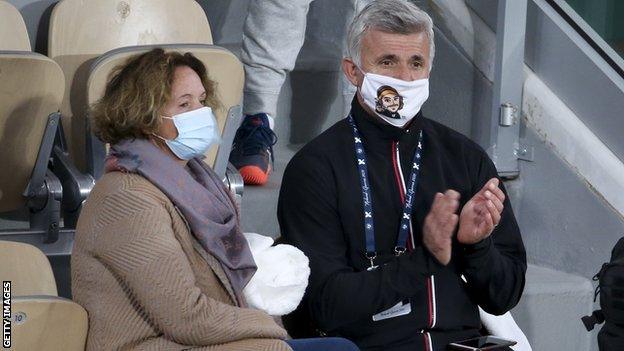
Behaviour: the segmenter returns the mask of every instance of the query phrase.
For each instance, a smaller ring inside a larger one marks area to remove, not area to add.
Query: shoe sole
[[[243,179],[245,185],[264,185],[268,180],[271,170],[270,166],[266,173],[260,168],[256,166],[245,166],[241,168],[240,167],[239,171]]]

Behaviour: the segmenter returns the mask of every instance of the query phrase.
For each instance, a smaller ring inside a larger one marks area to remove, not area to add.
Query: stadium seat
[[[53,8],[50,24],[48,42],[48,55],[60,65],[66,77],[66,92],[61,109],[63,125],[67,139],[69,153],[80,170],[95,173],[89,166],[85,157],[89,134],[86,117],[88,106],[86,98],[86,84],[91,65],[97,57],[111,50],[127,46],[180,43],[212,44],[212,36],[209,24],[203,9],[193,0],[144,0],[122,1],[100,0],[62,0]]]
[[[25,23],[19,11],[11,4],[5,1],[0,1],[0,18],[2,19],[0,22],[0,50],[25,51],[31,51],[30,43]]]
[[[44,243],[56,243],[59,234],[61,211],[65,228],[74,228],[83,202],[93,186],[93,178],[79,172],[70,160],[66,150],[62,131],[58,128],[60,121],[59,109],[65,89],[63,73],[57,63],[46,57],[32,52],[24,20],[16,8],[4,1],[0,1],[0,51],[0,70],[3,74],[0,84],[0,130],[3,147],[0,151],[0,157],[12,171],[0,174],[0,212],[14,211],[28,206],[30,217],[30,230],[2,230],[3,239],[41,243],[40,234],[44,234]],[[67,253],[71,248],[64,247],[56,253]],[[51,156],[54,162],[49,162]]]
[[[44,253],[37,248],[29,244],[6,241],[0,241],[0,281],[11,281],[11,314],[12,350],[84,350],[88,328],[87,312],[79,305],[70,300],[58,297],[56,284],[50,263]]]
[[[25,207],[29,207],[30,221],[30,232],[37,231],[46,236],[45,241],[54,242],[58,234],[62,193],[61,180],[47,168],[51,156],[59,119],[58,111],[63,95],[64,78],[61,69],[55,62],[44,56],[32,52],[0,51],[0,71],[2,75],[0,82],[0,139],[2,143],[0,150],[0,158],[6,171],[0,172],[0,212],[14,211]]]
[[[205,162],[212,167],[221,177],[225,176],[232,141],[237,128],[240,123],[244,75],[242,64],[232,53],[225,49],[216,46],[195,44],[171,44],[173,45],[142,46],[130,47],[113,50],[103,55],[93,64],[88,82],[87,97],[88,103],[92,104],[99,100],[102,96],[111,71],[116,67],[126,62],[129,57],[137,54],[146,52],[156,47],[161,47],[167,50],[177,51],[182,53],[191,52],[207,67],[208,74],[211,79],[217,82],[218,96],[223,105],[223,109],[218,109],[214,111],[220,128],[223,142],[219,145],[212,148],[207,152]],[[99,160],[104,156],[101,148],[99,152],[88,157]],[[94,162],[101,165],[101,162]]]
[[[11,291],[13,296],[40,295],[44,295],[57,296],[57,288],[52,270],[48,259],[43,252],[34,246],[24,243],[5,241],[0,241],[0,280],[5,281],[11,281]]]
[[[14,298],[12,302],[12,350],[21,351],[39,350],[60,351],[84,351],[88,329],[88,318],[86,310],[76,303],[68,299],[51,296],[25,296]]]

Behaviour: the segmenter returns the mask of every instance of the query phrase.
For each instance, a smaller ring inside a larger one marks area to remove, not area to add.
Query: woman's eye
[[[200,103],[205,106],[207,101],[206,100],[205,98],[204,100],[200,100]]]
[[[187,102],[183,103],[178,106],[182,108],[187,108],[189,105],[189,103]]]

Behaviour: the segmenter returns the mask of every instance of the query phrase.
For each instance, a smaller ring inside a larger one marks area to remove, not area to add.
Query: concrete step
[[[275,155],[274,169],[270,176],[268,183],[262,186],[245,186],[241,206],[241,224],[244,232],[254,232],[274,238],[280,236],[279,226],[277,220],[277,205],[280,187],[284,170],[288,162],[300,147],[296,145],[288,145],[279,147],[274,149]]]
[[[591,313],[593,309],[593,287],[590,279],[554,270],[529,264],[527,269],[525,290],[520,302],[511,312],[518,325],[526,335],[534,351],[546,350],[585,351],[590,350],[590,345],[596,343],[595,335],[585,330],[580,318]]]
[[[304,145],[339,120],[345,117],[345,102],[342,93],[341,72],[335,71],[322,71],[294,70],[287,78],[283,86],[278,102],[277,114],[274,129],[278,137],[278,143],[274,146],[275,162],[274,167],[268,183],[263,186],[245,186],[241,206],[241,224],[244,231],[257,233],[274,237],[279,236],[279,226],[277,220],[277,202],[283,173],[292,156]],[[229,47],[230,50],[236,50],[236,47]]]

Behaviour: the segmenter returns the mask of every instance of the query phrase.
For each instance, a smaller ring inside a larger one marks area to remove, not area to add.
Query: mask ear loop
[[[356,67],[361,73],[363,75],[363,79],[364,81],[366,74],[366,72],[357,64],[353,61],[353,63]],[[361,86],[356,86],[356,90],[361,96],[362,94],[362,88],[363,82],[362,80],[362,84],[359,85]]]
[[[155,133],[151,133],[151,135],[162,140],[163,141],[165,145],[164,146],[168,148],[170,152],[174,154],[175,155],[179,158],[176,154],[171,148],[168,143],[169,141],[173,141],[172,140],[166,139],[163,137]],[[154,143],[156,143],[155,140]]]
[[[167,141],[169,140],[167,139],[166,139],[163,137],[155,133],[151,133],[151,135],[160,139],[166,142]]]
[[[360,71],[363,76],[364,78],[368,72],[364,71],[359,65],[355,64],[355,61],[354,64],[359,71]]]
[[[171,139],[167,139],[155,133],[152,133],[150,134],[166,142]],[[173,121],[175,119],[172,117],[161,115],[160,118],[164,119],[168,119]],[[176,139],[172,139],[170,140],[174,140]],[[175,122],[174,125],[175,127]],[[176,129],[177,131],[177,126]]]

